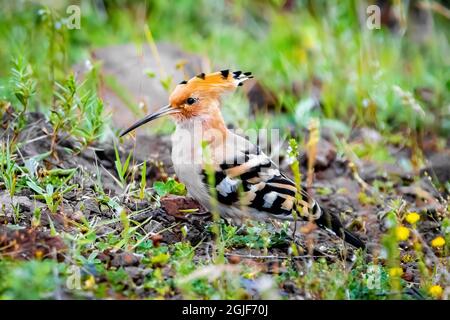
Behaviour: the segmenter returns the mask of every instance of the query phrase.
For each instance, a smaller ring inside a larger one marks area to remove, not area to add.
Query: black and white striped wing
[[[241,207],[247,206],[261,213],[265,213],[270,217],[291,221],[294,217],[293,212],[295,211],[300,219],[306,219],[313,218],[318,226],[335,234],[356,247],[361,248],[365,247],[364,243],[355,235],[345,229],[338,217],[322,210],[316,201],[305,192],[298,189],[293,181],[280,172],[277,166],[263,153],[257,147],[253,152],[244,152],[230,164],[224,163],[215,171],[215,187],[218,201],[224,205]],[[204,172],[204,182],[208,181]]]
[[[254,153],[248,152],[242,154],[239,159],[234,159],[233,163],[227,164],[228,163],[221,164],[219,169],[215,172],[215,185],[218,201],[225,205],[247,206],[279,219],[293,219],[293,211],[303,214],[313,214],[316,218],[321,215],[320,208],[314,200],[301,190],[299,191],[294,182],[281,173],[276,165],[265,154],[256,149]]]

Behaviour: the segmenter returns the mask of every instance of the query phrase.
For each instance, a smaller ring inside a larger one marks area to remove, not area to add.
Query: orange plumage
[[[250,72],[244,72],[239,71],[231,72],[227,70],[206,74],[202,73],[194,77],[187,81],[182,81],[173,91],[169,98],[170,105],[180,112],[173,114],[174,118],[180,120],[203,115],[207,115],[212,116],[216,115],[222,119],[219,111],[219,100],[222,95],[235,89],[245,81],[253,77]],[[219,130],[222,126],[222,121],[217,121],[221,123],[219,124]]]

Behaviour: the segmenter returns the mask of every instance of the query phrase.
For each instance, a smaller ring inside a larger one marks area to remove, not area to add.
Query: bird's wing
[[[365,248],[364,243],[355,235],[344,228],[339,218],[333,214],[322,210],[318,203],[303,190],[297,187],[293,181],[284,175],[268,156],[263,153],[258,147],[253,146],[245,151],[240,153],[233,159],[217,167],[214,173],[214,185],[218,200],[222,205],[237,206],[246,206],[265,213],[274,218],[290,220],[294,218],[293,212],[295,211],[300,219],[313,219],[318,226],[337,235],[358,248]],[[209,182],[208,175],[204,170],[203,175],[205,183]]]
[[[216,192],[218,201],[224,205],[247,206],[268,214],[280,219],[293,219],[293,210],[305,217],[311,214],[315,217],[321,216],[321,210],[315,200],[302,190],[298,190],[294,182],[280,172],[279,168],[258,147],[254,147],[241,153],[231,160],[221,164],[214,172],[214,185]],[[203,172],[205,184],[208,181],[206,172]]]

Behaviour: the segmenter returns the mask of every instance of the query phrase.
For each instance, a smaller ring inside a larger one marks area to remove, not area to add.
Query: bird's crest
[[[236,71],[232,72],[228,70],[223,70],[221,71],[207,74],[203,73],[199,74],[187,81],[182,81],[179,86],[186,90],[193,91],[202,91],[207,92],[212,95],[217,95],[225,92],[230,91],[243,84],[247,80],[254,77],[248,72]]]

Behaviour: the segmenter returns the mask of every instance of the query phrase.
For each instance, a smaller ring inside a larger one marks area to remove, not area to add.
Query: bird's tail
[[[364,242],[357,236],[349,231],[345,229],[344,230],[344,235],[343,239],[350,244],[357,248],[365,249],[366,247]]]
[[[323,229],[338,236],[344,240],[348,243],[357,248],[365,249],[366,247],[363,241],[357,236],[353,233],[345,229],[343,225],[338,216],[323,209],[316,200],[311,197],[308,193],[301,189],[301,193],[302,199],[306,199],[303,201],[303,205],[307,204],[309,214],[304,216],[302,217],[308,221],[310,213],[313,217],[316,224]],[[298,212],[303,212],[302,208],[298,206],[297,209]]]
[[[321,210],[321,213],[318,219],[315,221],[318,226],[326,230],[335,234],[351,245],[357,248],[365,249],[366,247],[364,242],[357,236],[353,233],[345,229],[340,220],[337,216],[331,213]]]

